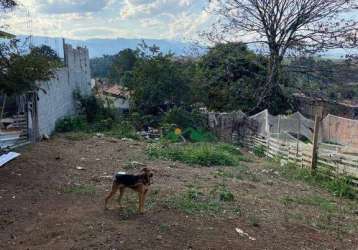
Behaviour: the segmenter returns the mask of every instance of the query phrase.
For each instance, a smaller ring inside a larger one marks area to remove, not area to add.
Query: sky
[[[64,37],[74,39],[109,38],[116,38],[120,37],[129,38],[149,38],[179,40],[188,40],[192,39],[209,25],[211,17],[205,9],[208,0],[18,0],[20,6],[15,11],[8,13],[4,21],[8,24],[9,30],[17,35],[22,34],[56,37]]]

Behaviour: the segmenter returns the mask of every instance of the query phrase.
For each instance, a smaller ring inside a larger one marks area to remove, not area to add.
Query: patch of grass
[[[191,187],[184,192],[176,196],[169,198],[166,202],[169,207],[181,210],[189,214],[194,214],[198,213],[203,214],[216,214],[220,212],[220,201],[211,199],[206,196],[195,187]]]
[[[160,224],[159,227],[160,232],[163,232],[161,233],[166,232],[169,230],[170,226],[166,224]]]
[[[232,148],[233,147],[222,144],[198,143],[192,144],[169,144],[165,145],[161,144],[151,144],[147,149],[147,154],[152,158],[184,162],[191,165],[210,166],[238,166],[240,162],[246,160],[241,154],[237,152],[233,153]]]
[[[80,141],[89,139],[92,135],[91,133],[82,132],[78,131],[80,132],[69,132],[64,134],[64,137],[69,140],[76,141]]]
[[[136,132],[136,130],[132,123],[133,122],[128,121],[123,118],[123,120],[115,119],[108,117],[104,119],[97,119],[89,123],[83,116],[78,116],[76,117],[65,117],[64,119],[57,121],[56,126],[56,132],[64,133],[68,133],[70,139],[79,140],[77,139],[86,134],[89,135],[96,133],[103,133],[108,136],[116,138],[123,138],[140,139]]]
[[[96,189],[95,186],[91,185],[82,185],[78,186],[75,186],[67,187],[64,189],[64,193],[69,193],[85,195],[92,195],[96,193]]]
[[[342,176],[331,179],[327,173],[319,169],[316,174],[312,175],[310,170],[305,168],[301,168],[293,164],[289,164],[283,167],[279,166],[274,162],[273,167],[280,172],[282,176],[290,180],[296,180],[305,182],[311,185],[318,186],[325,189],[329,191],[334,195],[338,197],[343,197],[351,199],[357,199],[358,195],[351,184],[352,184],[352,179],[349,177]]]
[[[232,192],[225,187],[225,188],[222,189],[219,194],[220,201],[222,201],[229,202],[234,201],[234,196]]]
[[[231,171],[227,171],[220,169],[214,173],[214,176],[215,178],[220,177],[229,178],[233,178],[235,177],[234,173],[230,172]]]
[[[317,196],[297,197],[286,196],[281,199],[281,202],[285,204],[286,205],[292,204],[296,204],[312,206],[318,207],[322,210],[328,212],[336,212],[337,208],[336,204],[332,202],[331,202],[323,197]]]
[[[257,183],[261,181],[261,180],[258,176],[257,174],[250,172],[246,172],[246,176],[250,182],[251,181]]]

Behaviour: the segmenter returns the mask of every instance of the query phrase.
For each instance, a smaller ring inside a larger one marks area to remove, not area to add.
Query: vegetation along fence
[[[260,113],[251,117],[237,116],[237,111],[233,115],[234,119],[230,119],[230,114],[212,113],[209,116],[209,127],[220,137],[223,133],[227,142],[227,134],[231,133],[233,142],[239,141],[251,150],[273,159],[280,159],[282,166],[290,163],[301,167],[312,168],[312,163],[314,160],[313,142],[315,122],[304,117],[300,114],[296,113],[290,116],[272,116],[266,110]],[[358,154],[354,152],[357,148],[355,144],[343,145],[335,143],[327,143],[319,135],[316,152],[317,156],[316,166],[318,171],[328,174],[332,177],[342,175],[351,177],[353,182],[358,185]],[[326,126],[322,121],[319,127]],[[214,115],[216,124],[212,122]],[[225,129],[231,131],[222,132]]]

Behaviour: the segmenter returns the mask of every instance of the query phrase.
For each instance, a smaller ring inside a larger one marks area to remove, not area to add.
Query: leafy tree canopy
[[[132,71],[136,62],[138,58],[138,50],[126,49],[118,53],[114,58],[113,64],[112,65],[110,74],[110,78],[113,82],[120,83],[122,82],[122,78],[124,77],[126,73]]]
[[[179,106],[190,101],[190,83],[188,80],[188,75],[183,73],[184,67],[182,63],[176,60],[172,54],[164,54],[155,46],[149,47],[143,43],[138,53],[138,57],[132,71],[128,72],[124,76],[123,81],[124,85],[128,87],[132,94],[131,95],[132,101],[135,107],[145,114],[158,114],[169,106]]]
[[[90,64],[92,77],[97,78],[109,78],[111,71],[111,69],[117,55],[105,55],[102,57],[94,58],[90,59]]]
[[[224,111],[241,110],[245,112],[249,111],[255,106],[258,101],[259,96],[257,91],[261,86],[265,84],[267,60],[263,56],[259,56],[249,50],[245,44],[241,43],[228,43],[224,44],[218,44],[210,49],[208,53],[201,58],[199,63],[201,71],[201,77],[198,88],[201,92],[202,100],[210,110]],[[260,108],[269,108],[274,113],[287,109],[287,102],[281,93],[275,92],[270,96],[271,102],[260,106]]]
[[[21,54],[19,48],[17,40],[12,40],[10,41],[4,41],[0,43],[0,89],[2,93],[9,95],[26,93],[26,92],[38,89],[36,82],[38,80],[49,80],[53,75],[53,69],[61,66],[61,61],[53,50],[49,46],[35,47],[31,48],[29,53],[25,54]]]

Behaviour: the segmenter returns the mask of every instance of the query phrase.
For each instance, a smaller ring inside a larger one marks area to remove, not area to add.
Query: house
[[[129,92],[125,87],[115,84],[115,85],[103,87],[102,96],[106,99],[111,101],[113,106],[120,111],[126,112],[130,109],[130,104],[129,100],[130,96]]]
[[[34,92],[28,93],[22,96],[17,96],[9,97],[8,104],[4,109],[4,116],[0,121],[0,148],[9,147],[23,143],[36,141],[45,136],[51,135],[55,129],[57,121],[67,116],[75,115],[77,111],[76,106],[77,106],[73,91],[77,90],[88,96],[91,92],[90,64],[88,48],[75,48],[64,43],[64,66],[56,71],[52,79],[48,81],[37,82],[41,90]],[[0,101],[5,99],[1,96]]]

